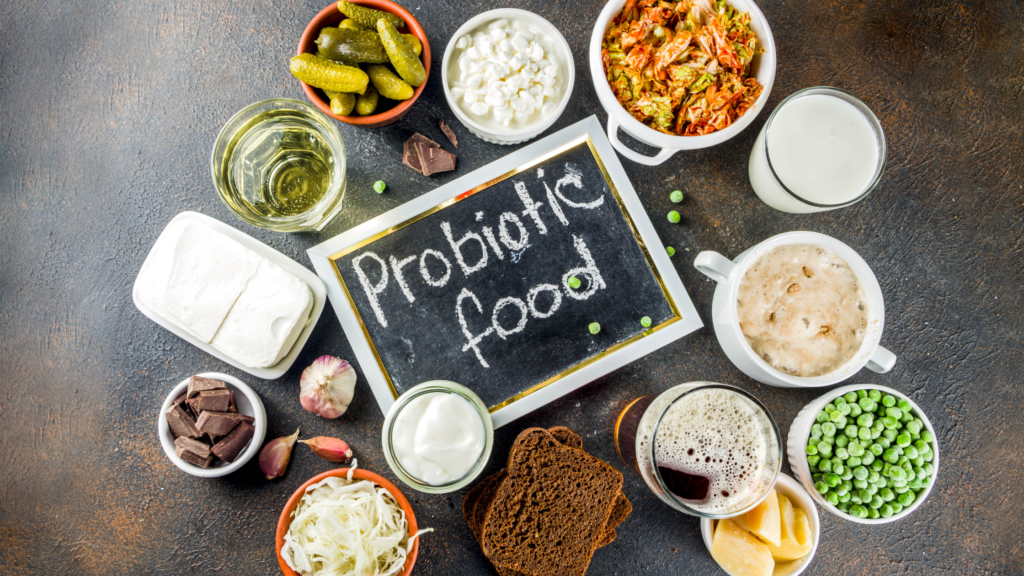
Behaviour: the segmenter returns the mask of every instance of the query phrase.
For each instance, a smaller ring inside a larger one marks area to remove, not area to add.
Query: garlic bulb
[[[355,370],[347,361],[328,355],[323,355],[303,371],[300,381],[300,402],[304,409],[311,413],[330,419],[337,418],[344,414],[354,395],[354,388],[357,378]]]

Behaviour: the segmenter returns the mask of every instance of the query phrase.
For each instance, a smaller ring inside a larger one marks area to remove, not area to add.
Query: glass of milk
[[[751,184],[760,199],[777,210],[793,213],[809,213],[830,210],[854,204],[867,196],[880,180],[886,159],[886,142],[880,122],[864,102],[848,92],[833,87],[813,87],[798,91],[781,102],[771,115],[755,141],[748,167]]]

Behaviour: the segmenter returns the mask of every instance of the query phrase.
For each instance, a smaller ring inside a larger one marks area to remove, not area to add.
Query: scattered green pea
[[[600,324],[596,322],[593,322],[589,324],[588,328],[591,334],[594,335],[598,334],[600,332],[601,328]]]
[[[574,276],[570,276],[567,281],[567,283],[570,287],[574,289],[578,289],[582,284],[582,283],[578,278]]]
[[[677,204],[682,202],[684,198],[683,192],[679,190],[676,190],[670,193],[670,199],[673,203],[677,203]]]
[[[652,326],[652,321],[650,317],[646,316],[645,316],[640,319],[640,323],[644,328],[648,328]]]
[[[678,211],[673,210],[668,213],[667,218],[670,223],[676,224],[681,221],[681,217]]]
[[[377,180],[373,185],[373,190],[378,194],[382,194],[386,188],[386,183],[382,180]]]
[[[888,394],[883,396],[882,401],[883,406],[887,407],[891,407],[895,406],[896,402],[896,398],[893,396]]]
[[[882,396],[881,392],[876,389],[872,389],[868,391],[868,398],[877,403],[881,400]]]
[[[667,254],[670,258],[674,256],[676,252],[676,250],[671,246],[667,246],[666,249]]]

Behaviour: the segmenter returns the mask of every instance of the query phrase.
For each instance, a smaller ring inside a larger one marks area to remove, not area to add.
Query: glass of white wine
[[[229,119],[218,136],[211,157],[211,167],[214,183],[222,200],[239,218],[253,225],[284,232],[320,230],[341,211],[346,182],[346,159],[344,146],[336,126],[324,115],[308,104],[292,99],[272,99],[255,103],[241,110]]]

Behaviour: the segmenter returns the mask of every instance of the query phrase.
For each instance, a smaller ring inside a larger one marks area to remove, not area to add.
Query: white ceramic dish
[[[774,236],[746,250],[731,261],[714,251],[700,252],[693,264],[702,273],[718,283],[712,305],[712,317],[716,336],[723,350],[735,366],[757,381],[774,386],[797,388],[826,386],[846,380],[864,367],[878,373],[889,372],[896,362],[896,356],[879,344],[884,325],[884,303],[881,289],[871,269],[856,251],[840,241],[825,235],[812,232],[796,231]],[[737,295],[742,278],[751,265],[767,252],[779,246],[796,243],[806,243],[825,247],[844,259],[862,284],[868,300],[868,327],[861,347],[851,360],[833,372],[815,377],[798,377],[775,369],[766,362],[751,348],[741,330],[736,310]]]
[[[793,502],[795,507],[803,509],[807,515],[813,535],[813,545],[810,553],[801,560],[786,564],[784,569],[777,567],[772,576],[797,576],[805,571],[810,565],[819,546],[820,536],[820,519],[815,506],[814,501],[801,484],[788,475],[779,473],[775,487],[776,491],[786,496]],[[711,551],[714,520],[705,517],[700,523],[702,538],[709,552]]]
[[[496,144],[509,145],[525,142],[537,136],[552,125],[561,115],[565,109],[571,96],[575,78],[575,63],[568,43],[558,29],[545,19],[529,11],[510,8],[500,8],[481,13],[464,23],[454,34],[447,45],[443,57],[441,67],[445,98],[450,108],[462,124],[475,135],[485,141]],[[450,92],[449,67],[457,65],[450,60],[457,40],[464,35],[491,21],[504,18],[523,21],[545,33],[555,46],[545,46],[546,51],[553,52],[558,61],[564,80],[560,87],[560,100],[554,113],[531,126],[516,130],[496,130],[473,120],[454,100]]]
[[[294,363],[322,312],[326,301],[326,287],[318,276],[303,266],[267,245],[218,220],[199,213],[185,211],[174,217],[168,225],[182,219],[194,219],[231,238],[289,272],[293,274],[307,284],[313,297],[313,306],[306,324],[289,353],[276,364],[267,368],[253,368],[244,365],[206,343],[200,341],[173,322],[157,313],[143,304],[138,296],[139,286],[138,279],[133,288],[133,300],[139,311],[158,324],[196,347],[225,362],[256,377],[272,381],[282,376]],[[153,256],[151,251],[146,261]]]
[[[239,413],[253,417],[255,430],[252,440],[234,462],[230,463],[219,461],[209,468],[202,468],[181,460],[175,453],[174,439],[164,414],[178,396],[186,391],[189,378],[183,380],[173,388],[161,407],[158,416],[158,433],[162,447],[169,459],[181,470],[191,475],[204,478],[221,477],[237,470],[258,453],[265,437],[267,428],[267,416],[263,403],[254,390],[237,378],[224,373],[211,372],[198,374],[198,376],[224,381],[229,388],[236,391],[235,400]]]
[[[755,57],[751,65],[751,74],[763,87],[763,91],[753,106],[727,128],[705,136],[672,136],[650,128],[637,120],[623,108],[613,93],[605,75],[601,55],[602,41],[612,19],[622,11],[627,0],[611,0],[599,15],[592,34],[589,49],[590,69],[598,98],[608,115],[608,137],[616,151],[633,161],[648,166],[660,165],[673,155],[681,150],[701,149],[719,144],[735,136],[745,129],[766,106],[775,78],[777,54],[773,36],[765,16],[751,0],[730,0],[730,4],[737,10],[750,13],[751,18],[750,25],[765,52]],[[620,128],[638,140],[653,147],[662,149],[655,157],[644,156],[626,147],[618,138],[617,132]]]
[[[831,513],[845,520],[863,524],[884,524],[898,520],[912,513],[925,501],[933,488],[939,471],[940,452],[935,429],[925,413],[915,402],[905,395],[888,387],[872,384],[854,384],[832,390],[807,405],[800,411],[790,427],[787,442],[788,459],[791,467],[804,487],[821,506]],[[873,389],[909,402],[927,429],[936,439],[931,446],[935,456],[931,463],[934,468],[931,482],[919,495],[913,504],[889,518],[865,519],[857,518],[844,513],[824,499],[814,488],[814,484],[805,449],[812,425],[815,423],[817,414],[830,402],[837,397],[852,391]]]

